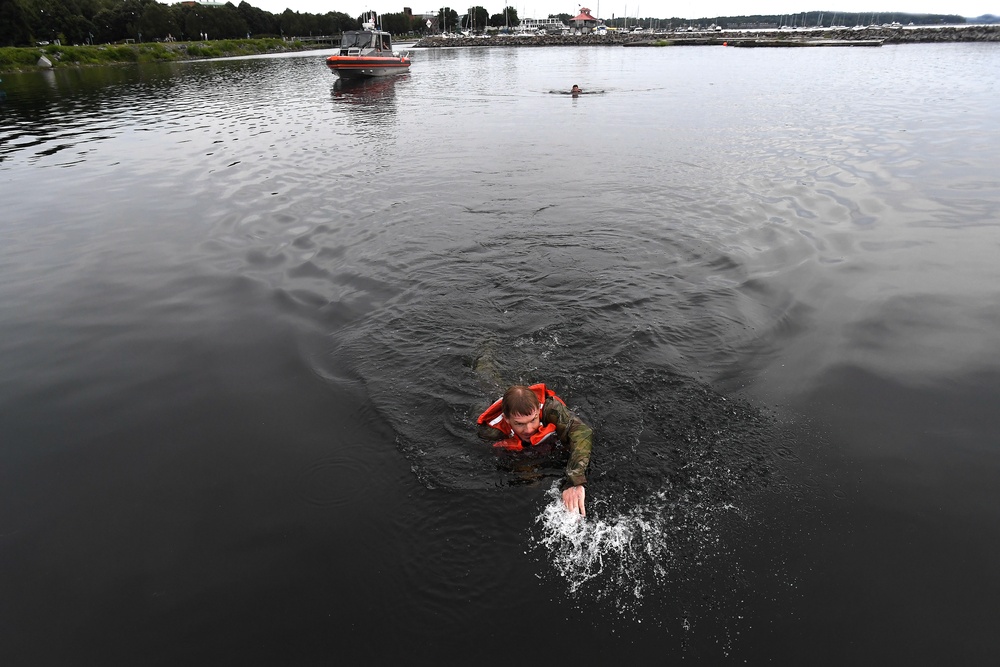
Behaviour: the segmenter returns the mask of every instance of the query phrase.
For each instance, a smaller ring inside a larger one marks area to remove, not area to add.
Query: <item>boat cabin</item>
[[[392,52],[390,33],[381,31],[362,30],[358,31],[344,31],[339,54],[343,56],[365,54],[370,52],[383,53],[390,56]]]

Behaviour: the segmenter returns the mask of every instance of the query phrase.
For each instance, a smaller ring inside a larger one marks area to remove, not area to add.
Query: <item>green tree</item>
[[[33,39],[50,41],[58,38],[64,11],[61,6],[54,6],[50,0],[20,0]]]
[[[323,16],[324,22],[324,34],[330,35],[342,32],[346,30],[356,30],[361,28],[360,23],[348,15],[342,12],[329,12]]]
[[[60,38],[63,41],[70,44],[81,44],[88,43],[91,39],[94,29],[94,24],[82,15],[70,15],[65,17],[61,23]]]
[[[468,22],[466,28],[473,30],[480,31],[484,30],[489,21],[489,14],[487,10],[479,5],[470,9]]]
[[[139,21],[147,6],[156,0],[125,0],[99,10],[95,15],[92,21],[95,42],[113,42],[128,38],[137,38],[139,31]]]
[[[492,15],[489,20],[489,25],[491,26],[500,28],[505,26],[516,27],[520,22],[515,8],[508,6],[500,13]]]
[[[204,34],[208,33],[210,38],[212,36],[210,23],[207,16],[207,9],[199,5],[182,5],[180,9],[181,13],[181,28],[183,33],[183,37],[187,40],[200,40]]]
[[[100,43],[115,41],[112,28],[113,20],[113,14],[111,10],[103,9],[95,15],[93,20],[94,30],[94,35],[93,42]]]
[[[237,10],[240,14],[247,25],[247,29],[252,35],[275,34],[279,33],[276,17],[270,13],[252,6],[244,0],[237,5]]]
[[[211,15],[214,24],[213,28],[214,34],[217,38],[228,39],[246,38],[248,33],[248,27],[246,22],[236,8],[231,2],[227,2],[224,6],[215,8]]]
[[[449,29],[454,30],[458,23],[458,12],[448,7],[444,7],[439,10],[438,17],[439,25],[442,31],[446,33]]]
[[[0,0],[0,46],[20,46],[31,45],[31,32],[25,11],[18,0]]]
[[[308,33],[308,29],[306,28],[301,16],[298,12],[294,12],[290,9],[286,8],[283,13],[279,16],[279,31],[283,37],[291,37]]]
[[[84,15],[84,8],[75,0],[47,0],[43,3],[39,3],[40,8],[45,8],[46,28],[62,41],[72,44],[77,44],[86,42],[93,26],[88,16]]]
[[[164,39],[168,36],[180,35],[181,31],[172,11],[165,5],[155,1],[144,8],[138,22],[138,26],[144,40]]]
[[[404,12],[398,12],[400,13],[383,14],[379,17],[382,29],[396,35],[408,33],[413,30],[413,20],[411,15]]]

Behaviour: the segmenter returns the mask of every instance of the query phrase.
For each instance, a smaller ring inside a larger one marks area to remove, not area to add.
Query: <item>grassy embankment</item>
[[[247,40],[222,40],[207,42],[187,42],[123,44],[84,46],[47,45],[43,47],[0,47],[0,71],[27,71],[38,69],[37,63],[42,54],[52,63],[53,67],[82,66],[154,62],[226,57],[296,51],[310,48],[297,41],[286,42],[280,39],[251,39]]]

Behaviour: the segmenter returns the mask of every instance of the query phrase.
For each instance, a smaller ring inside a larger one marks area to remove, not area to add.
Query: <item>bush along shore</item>
[[[165,62],[299,51],[317,48],[315,44],[309,44],[294,40],[284,40],[277,38],[183,42],[153,42],[124,44],[71,46],[50,44],[42,47],[0,47],[0,71],[28,71],[41,68],[104,65],[130,63]]]
[[[698,45],[732,43],[739,41],[758,40],[777,45],[786,41],[788,46],[805,45],[819,45],[823,42],[840,43],[879,41],[884,44],[1000,41],[1000,25],[968,25],[951,27],[919,27],[897,28],[783,31],[682,32],[653,35],[649,33],[611,33],[605,34],[524,36],[500,35],[485,37],[452,37],[432,36],[421,39],[414,47],[501,46],[573,46],[577,45],[646,46]]]

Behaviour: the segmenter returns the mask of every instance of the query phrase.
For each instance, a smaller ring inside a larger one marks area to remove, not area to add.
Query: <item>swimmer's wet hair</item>
[[[516,416],[529,416],[534,411],[539,408],[539,403],[538,398],[535,394],[529,387],[522,385],[514,385],[507,390],[503,396],[502,403],[502,412],[505,417]]]

